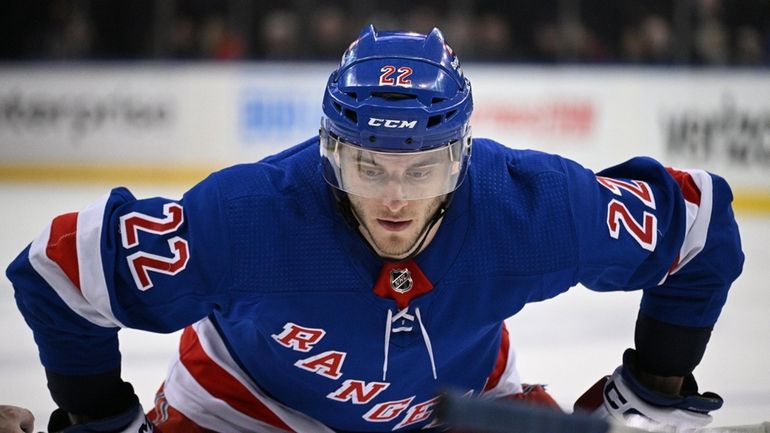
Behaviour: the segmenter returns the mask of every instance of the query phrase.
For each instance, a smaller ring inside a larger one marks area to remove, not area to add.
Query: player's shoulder
[[[562,204],[567,203],[569,174],[566,166],[567,160],[560,156],[539,151],[524,149],[514,149],[489,139],[474,139],[470,170],[475,198],[493,203],[500,206],[517,208],[521,211],[532,211],[545,208],[540,206],[525,206],[526,202],[530,204],[553,200]]]
[[[498,170],[504,166],[509,168],[505,171],[524,177],[534,176],[544,173],[563,173],[565,169],[565,158],[557,155],[529,149],[515,149],[504,145],[496,141],[485,138],[476,138],[473,142],[473,151],[472,162],[484,170]]]
[[[489,252],[487,264],[477,263],[478,266],[485,266],[520,275],[539,274],[567,268],[575,264],[574,248],[575,242],[573,218],[569,205],[570,201],[569,176],[565,167],[566,161],[558,156],[532,150],[519,150],[506,147],[492,140],[479,139],[474,141],[473,150],[469,172],[471,193],[474,203],[483,203],[483,206],[472,206],[470,210],[476,223],[471,229],[474,235],[468,237],[479,246],[475,249]],[[511,251],[528,251],[528,254],[511,254]],[[476,258],[470,257],[471,263]]]
[[[319,189],[318,182],[321,177],[319,163],[318,138],[311,139],[255,162],[239,164],[228,167],[212,174],[204,182],[215,183],[219,192],[221,200],[231,200],[243,197],[271,197],[276,199],[292,197]]]
[[[298,224],[309,215],[327,215],[332,212],[321,171],[317,137],[256,162],[236,165],[214,172],[185,194],[185,202],[202,215],[215,213],[224,217],[228,222],[230,229],[241,229],[243,225],[251,225],[255,215],[260,215],[263,222],[271,220],[274,226],[279,224],[289,226]]]

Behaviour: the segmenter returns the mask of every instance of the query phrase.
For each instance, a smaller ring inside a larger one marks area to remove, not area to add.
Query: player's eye
[[[409,169],[406,173],[407,178],[412,181],[423,182],[431,178],[433,171],[433,167],[429,166],[424,166],[422,167],[417,167]]]
[[[385,176],[385,171],[382,169],[375,166],[367,165],[359,165],[359,172],[360,176],[366,180],[375,181],[380,179]]]
[[[410,170],[407,172],[407,176],[412,179],[415,180],[424,180],[428,177],[430,176],[430,172],[432,172],[428,169],[423,169],[419,170]]]

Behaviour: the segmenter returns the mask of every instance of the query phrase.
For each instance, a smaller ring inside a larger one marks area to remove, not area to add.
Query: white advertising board
[[[756,72],[676,70],[658,69],[651,70],[605,69],[486,68],[474,71],[473,78],[477,107],[474,119],[474,132],[494,137],[512,147],[533,148],[562,154],[596,170],[637,155],[649,155],[673,166],[706,168],[729,177],[732,183],[754,188],[770,188],[770,71]]]
[[[33,65],[0,68],[0,158],[2,165],[31,164],[183,165],[216,166],[259,159],[313,136],[318,129],[323,88],[333,64],[300,63],[296,64],[133,64]],[[770,70],[727,70],[543,67],[471,64],[464,67],[473,84],[475,107],[473,121],[474,135],[493,138],[511,147],[536,149],[563,154],[597,170],[636,155],[649,155],[673,166],[706,168],[726,176],[734,186],[770,192]]]

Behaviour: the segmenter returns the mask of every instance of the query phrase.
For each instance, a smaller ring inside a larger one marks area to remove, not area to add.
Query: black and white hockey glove
[[[692,374],[685,377],[681,395],[675,396],[665,395],[647,388],[636,379],[631,372],[632,368],[629,364],[633,361],[633,351],[625,353],[624,365],[617,368],[612,375],[602,378],[575,403],[575,410],[589,410],[606,419],[612,419],[623,424],[652,431],[665,432],[685,432],[702,428],[711,422],[712,418],[709,412],[720,408],[724,401],[719,395],[710,392],[698,393],[697,384]]]
[[[90,421],[83,423],[73,424],[68,413],[62,409],[58,409],[53,412],[50,418],[48,428],[49,433],[149,433],[154,431],[154,426],[146,417],[140,404],[138,402],[128,410],[110,418],[101,419]]]

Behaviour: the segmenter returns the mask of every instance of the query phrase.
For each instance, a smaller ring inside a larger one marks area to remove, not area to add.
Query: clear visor
[[[322,131],[320,135],[321,139],[321,154],[326,160],[324,176],[331,185],[347,193],[367,198],[394,200],[412,200],[433,198],[447,194],[456,189],[462,176],[463,158],[467,139],[454,141],[445,146],[425,151],[406,153],[385,152],[369,150],[344,142]]]

